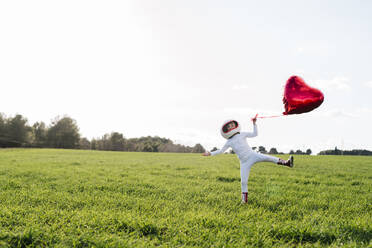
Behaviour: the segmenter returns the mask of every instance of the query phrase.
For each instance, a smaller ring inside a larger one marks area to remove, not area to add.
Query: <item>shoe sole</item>
[[[290,166],[289,167],[293,168],[294,166],[294,160],[293,156],[290,156]]]

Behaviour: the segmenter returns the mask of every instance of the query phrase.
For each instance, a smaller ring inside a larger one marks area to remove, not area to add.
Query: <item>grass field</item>
[[[138,153],[37,149],[1,149],[0,154],[0,247],[149,247],[153,246],[174,247],[338,247],[372,247],[372,157],[322,156],[295,156],[296,167],[291,169],[267,163],[256,164],[252,169],[249,182],[249,205],[240,205],[240,186],[239,163],[235,155],[222,155],[214,157],[204,157],[194,154]]]

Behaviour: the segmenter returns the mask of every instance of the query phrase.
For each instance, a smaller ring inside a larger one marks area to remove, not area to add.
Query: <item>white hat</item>
[[[223,124],[220,131],[222,136],[227,139],[228,139],[234,135],[235,134],[239,132],[240,132],[241,128],[239,124],[236,120],[226,120]],[[232,122],[234,122],[236,127],[232,129],[228,129],[226,125]]]

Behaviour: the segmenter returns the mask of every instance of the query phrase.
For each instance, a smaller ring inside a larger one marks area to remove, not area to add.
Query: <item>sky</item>
[[[39,120],[49,124],[54,117],[67,115],[76,120],[82,136],[91,139],[114,131],[123,133],[125,137],[157,136],[169,138],[177,143],[191,146],[200,143],[207,149],[222,147],[225,141],[219,131],[224,119],[237,119],[245,131],[252,131],[251,118],[257,113],[262,116],[284,112],[282,101],[285,82],[292,75],[301,76],[309,85],[320,89],[325,95],[324,103],[317,109],[305,114],[258,120],[258,136],[247,141],[252,146],[274,147],[283,152],[311,149],[315,153],[325,149],[372,149],[372,14],[372,1],[365,0],[263,1],[177,1],[173,0],[81,1],[0,1],[0,111],[8,116],[20,114],[26,117],[31,125]]]

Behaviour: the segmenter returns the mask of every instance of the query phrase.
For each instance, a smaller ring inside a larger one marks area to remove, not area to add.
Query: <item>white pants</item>
[[[256,163],[261,162],[267,162],[278,163],[279,159],[279,158],[259,153],[255,152],[251,152],[248,159],[243,161],[240,161],[241,179],[241,188],[242,192],[248,192],[248,179],[251,167]]]

